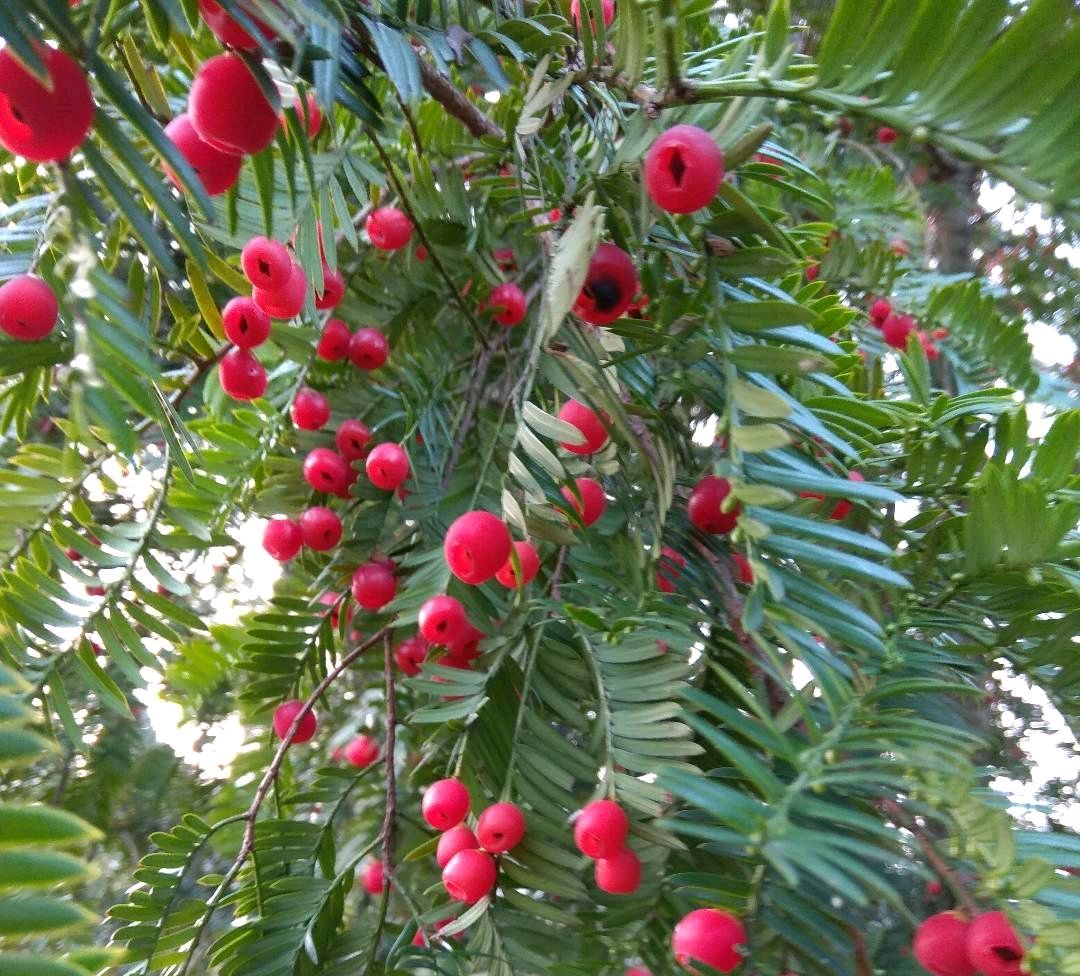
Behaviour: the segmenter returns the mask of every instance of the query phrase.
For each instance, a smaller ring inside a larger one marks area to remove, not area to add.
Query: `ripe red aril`
[[[392,251],[405,247],[412,237],[413,225],[408,216],[396,207],[384,206],[373,211],[367,218],[366,229],[372,245],[381,250]]]
[[[365,463],[365,470],[372,484],[384,490],[395,490],[408,478],[410,471],[408,456],[402,447],[395,443],[388,442],[376,445],[367,456]]]
[[[524,837],[526,830],[526,823],[522,811],[516,804],[509,802],[500,802],[490,806],[481,813],[477,821],[476,836],[481,848],[491,853],[504,853],[513,849]]]
[[[574,454],[583,455],[596,453],[604,447],[608,438],[607,430],[600,416],[585,404],[572,398],[564,403],[558,413],[557,418],[580,430],[584,443],[576,444],[561,442],[560,446]]]
[[[414,676],[420,673],[420,666],[426,660],[429,644],[421,637],[415,636],[400,643],[394,650],[395,661],[402,672],[409,676]]]
[[[346,324],[338,319],[329,319],[325,325],[316,350],[317,355],[320,359],[330,362],[339,361],[347,357],[351,332]]]
[[[496,867],[493,858],[483,851],[466,849],[455,854],[443,869],[442,878],[444,888],[452,899],[470,904],[477,902],[494,888],[496,881]]]
[[[335,512],[325,506],[315,506],[304,511],[298,519],[304,545],[316,551],[328,551],[340,542],[343,531],[341,520]]]
[[[249,350],[235,347],[225,353],[220,362],[218,370],[220,383],[225,393],[233,399],[245,401],[256,399],[265,393],[267,385],[267,374],[261,363]]]
[[[889,126],[880,126],[876,132],[876,139],[879,144],[888,145],[893,143],[898,139],[898,134],[897,130]]]
[[[337,307],[343,299],[346,289],[345,278],[340,270],[331,270],[324,261],[323,266],[323,289],[315,292],[315,305],[318,310],[329,310]]]
[[[378,610],[390,602],[396,596],[397,584],[395,575],[381,563],[369,562],[360,566],[354,571],[351,582],[351,591],[354,598],[360,606],[370,610]]]
[[[304,541],[300,525],[293,520],[283,517],[275,517],[267,522],[263,534],[263,548],[273,558],[282,562],[290,560],[296,556]]]
[[[330,407],[327,398],[321,393],[310,388],[304,387],[297,392],[292,405],[291,414],[293,421],[297,427],[306,430],[319,430],[327,423],[330,417]]]
[[[367,452],[372,435],[369,427],[358,419],[345,419],[339,426],[335,436],[335,444],[343,457],[350,462],[363,458]]]
[[[887,345],[900,350],[906,349],[909,334],[916,329],[916,322],[911,316],[892,313],[883,321],[881,328],[883,338]]]
[[[602,515],[606,507],[606,497],[602,486],[595,478],[583,477],[575,480],[576,493],[566,486],[560,491],[581,519],[586,527],[593,525]]]
[[[492,578],[505,564],[510,555],[512,543],[508,529],[498,517],[486,511],[474,510],[459,516],[451,525],[444,540],[444,556],[451,571],[456,577],[471,585],[478,585]]]
[[[981,914],[969,924],[966,942],[967,955],[973,967],[984,976],[1023,976],[1024,947],[1005,914],[999,911]]]
[[[830,515],[830,519],[839,521],[845,518],[850,512],[852,508],[852,502],[847,499],[841,499],[835,506]],[[855,470],[848,473],[848,480],[859,482],[865,482],[864,476]]]
[[[687,506],[688,516],[692,524],[701,531],[713,534],[725,534],[731,532],[736,526],[740,509],[737,504],[731,507],[729,511],[722,511],[723,502],[731,492],[731,485],[727,479],[711,475],[702,478],[693,489]]]
[[[617,320],[630,306],[640,289],[635,268],[631,257],[612,243],[601,243],[591,259],[585,283],[574,305],[574,312],[585,321],[594,325],[606,325]]]
[[[187,113],[181,113],[165,126],[164,133],[174,144],[180,154],[195,172],[208,195],[213,196],[226,192],[234,185],[239,177],[243,162],[243,156],[223,152],[201,139],[193,126]],[[182,189],[180,181],[175,172],[166,164],[162,164],[166,174],[174,185]]]
[[[616,10],[615,0],[602,0],[601,7],[605,27],[610,27],[614,19]],[[580,0],[571,0],[570,7],[571,17],[577,27],[581,28],[581,23]]]
[[[642,870],[640,860],[635,852],[627,848],[615,852],[610,857],[597,860],[594,866],[594,876],[597,886],[608,894],[633,894],[640,885]]]
[[[428,599],[420,608],[418,616],[418,624],[421,635],[432,644],[449,645],[460,637],[465,631],[468,624],[467,614],[460,601],[448,595],[438,595]]]
[[[304,709],[306,704],[302,701],[294,699],[285,701],[276,708],[273,718],[273,728],[278,738],[284,740],[299,715]],[[291,741],[295,744],[307,742],[314,736],[317,730],[317,719],[313,711],[308,710],[300,720],[296,732]]]
[[[257,50],[258,44],[251,34],[226,12],[216,0],[198,0],[199,9],[204,21],[220,42],[238,50]],[[271,27],[249,13],[249,18],[266,39],[273,39],[275,35]]]
[[[661,555],[656,572],[656,585],[661,592],[670,593],[675,591],[677,582],[681,575],[681,570],[686,564],[686,558],[670,547],[664,546],[661,551]]]
[[[358,329],[351,337],[348,346],[348,356],[353,365],[361,369],[370,371],[381,367],[387,360],[389,353],[389,344],[385,335],[377,329],[368,327]]]
[[[323,120],[323,115],[314,92],[309,91],[304,99],[297,97],[294,102],[294,108],[301,121],[310,140],[315,140],[322,126]],[[281,118],[281,125],[285,126],[286,121],[284,111]]]
[[[627,815],[618,804],[610,800],[598,800],[590,803],[583,808],[574,823],[574,841],[583,854],[594,859],[610,858],[624,848],[629,829],[629,821]]]
[[[271,329],[270,317],[255,304],[250,297],[235,297],[228,302],[222,311],[222,318],[226,337],[236,346],[243,349],[256,348],[268,339]]]
[[[385,882],[385,866],[381,860],[368,862],[362,870],[361,875],[361,883],[366,893],[373,895],[382,894]]]
[[[248,155],[258,154],[272,142],[278,125],[277,111],[240,55],[227,53],[215,56],[202,64],[194,77],[189,94],[188,111],[196,131],[202,139],[222,151]]]
[[[875,300],[870,307],[869,312],[869,317],[872,323],[880,328],[884,322],[892,312],[892,306],[888,299],[882,297]]]
[[[496,574],[497,581],[508,588],[515,588],[527,585],[534,579],[538,572],[540,564],[539,555],[534,545],[527,541],[515,541],[512,546],[517,555],[520,566],[520,573],[515,569],[511,557]]]
[[[732,558],[738,569],[738,579],[743,583],[747,585],[752,585],[754,581],[754,576],[752,566],[750,562],[746,557],[739,553],[733,553]]]
[[[675,927],[672,938],[672,950],[677,963],[692,972],[700,972],[692,965],[693,961],[704,963],[724,973],[730,972],[740,965],[743,959],[738,947],[746,943],[746,932],[740,920],[724,911],[708,908],[691,911]]]
[[[496,322],[506,327],[512,327],[521,323],[526,316],[527,306],[526,296],[520,287],[514,283],[503,283],[494,288],[490,294],[487,306],[493,312],[493,316]]]
[[[330,449],[321,447],[310,450],[303,463],[303,475],[308,484],[315,490],[346,497],[351,469],[345,459]]]
[[[642,966],[633,966],[624,971],[624,976],[652,976],[652,973],[646,968]]]
[[[463,824],[445,831],[439,839],[436,849],[436,863],[441,869],[449,862],[455,854],[462,850],[474,850],[479,849],[479,843],[472,830]]]
[[[934,976],[974,976],[975,968],[968,958],[966,943],[969,926],[968,922],[955,912],[941,912],[926,919],[917,928],[912,947],[916,961]]]
[[[19,341],[38,341],[49,335],[56,325],[58,318],[58,300],[52,288],[39,277],[27,274],[13,278],[0,287],[0,331]]]
[[[10,152],[33,162],[47,162],[65,160],[85,138],[93,122],[95,107],[85,73],[70,56],[61,50],[38,44],[35,49],[50,78],[46,86],[17,60],[10,44],[0,52],[0,144]]]
[[[241,251],[241,266],[246,277],[253,287],[274,291],[280,290],[288,284],[294,262],[285,246],[279,241],[263,236],[257,236],[250,239]]]
[[[444,831],[456,826],[462,822],[469,812],[470,800],[469,792],[463,783],[455,778],[447,778],[432,783],[424,794],[421,805],[422,813],[426,822],[437,830]]]
[[[666,131],[653,142],[646,155],[644,167],[645,186],[650,197],[659,208],[671,213],[688,214],[707,206],[715,197],[724,175],[724,156],[709,132],[695,125],[679,124]]]
[[[447,654],[442,663],[450,663],[451,659],[468,666],[470,662],[481,656],[479,645],[485,634],[468,622],[463,632],[453,641],[448,645]]]
[[[293,261],[290,267],[289,276],[285,285],[278,289],[253,288],[253,299],[258,306],[272,318],[284,320],[293,318],[299,314],[303,307],[307,293],[308,283],[302,267],[299,263]]]
[[[380,746],[374,739],[361,733],[347,744],[343,751],[344,759],[357,768],[365,768],[371,765],[379,758]]]

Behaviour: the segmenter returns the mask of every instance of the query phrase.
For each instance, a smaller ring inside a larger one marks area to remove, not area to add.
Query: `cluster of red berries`
[[[973,976],[977,973],[987,976],[1022,976],[1025,947],[1005,914],[999,911],[984,913],[969,921],[959,913],[950,911],[936,914],[922,922],[915,934],[913,952],[918,963],[934,976]]]
[[[888,299],[882,297],[875,300],[870,307],[869,314],[870,323],[879,329],[886,344],[899,350],[906,350],[909,336],[913,333],[917,336],[927,358],[932,361],[939,357],[940,351],[934,340],[941,340],[947,338],[948,334],[947,330],[939,328],[930,335],[918,328],[918,324],[913,316],[896,312]]]
[[[623,895],[635,893],[640,885],[642,870],[639,857],[626,843],[630,826],[628,816],[618,804],[610,800],[598,800],[588,804],[579,812],[574,823],[574,840],[580,851],[595,861],[594,876],[597,886],[606,893]]]

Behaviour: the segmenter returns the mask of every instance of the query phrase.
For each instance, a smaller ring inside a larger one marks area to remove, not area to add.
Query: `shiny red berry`
[[[491,853],[504,853],[510,851],[520,843],[526,833],[526,820],[521,810],[516,804],[509,802],[500,802],[490,806],[481,813],[477,821],[476,836],[481,848]]]
[[[256,399],[265,393],[267,386],[267,374],[259,360],[248,349],[232,348],[221,359],[218,372],[222,388],[227,395],[234,399],[245,401]]]
[[[291,414],[294,424],[299,428],[305,430],[319,430],[327,423],[330,417],[330,407],[327,399],[322,393],[306,387],[298,391],[292,405]]]
[[[370,371],[381,367],[387,360],[389,353],[389,344],[385,335],[375,328],[365,327],[357,330],[350,338],[348,349],[348,357],[353,364],[361,369]]]
[[[303,537],[300,526],[293,520],[283,517],[277,517],[268,521],[263,531],[263,548],[273,558],[282,562],[290,560],[296,556],[303,543]]]
[[[594,859],[609,858],[624,848],[629,829],[629,818],[618,804],[610,800],[601,800],[591,802],[583,808],[574,823],[574,841],[583,854]]]
[[[291,266],[288,280],[282,288],[274,290],[255,287],[252,298],[258,306],[272,318],[283,320],[294,318],[302,310],[307,293],[308,285],[307,279],[300,264],[294,261]]]
[[[370,610],[379,610],[394,599],[397,589],[397,582],[393,573],[380,563],[370,562],[360,566],[354,571],[351,582],[351,591],[354,598],[360,606]]]
[[[422,801],[422,814],[426,822],[437,830],[444,831],[456,826],[463,821],[469,812],[470,800],[469,792],[463,783],[455,778],[447,778],[432,783],[425,792]]]
[[[569,452],[580,455],[593,454],[602,449],[608,440],[607,430],[599,415],[585,404],[577,400],[572,399],[564,403],[557,416],[561,420],[578,429],[581,433],[584,443],[576,444],[561,441],[561,446]]]
[[[709,205],[715,197],[724,176],[724,156],[713,138],[706,130],[694,125],[680,124],[671,128],[654,140],[645,157],[644,172],[646,190],[653,201],[660,209],[671,213],[688,214]]]
[[[495,321],[505,327],[512,327],[518,325],[524,320],[527,310],[526,296],[520,287],[514,283],[503,283],[493,289],[486,306],[492,310]]]
[[[350,475],[350,467],[343,457],[328,448],[315,448],[308,453],[303,464],[303,475],[308,484],[317,491],[342,496],[346,496]]]
[[[915,320],[910,315],[899,315],[894,313],[887,316],[881,326],[882,336],[887,345],[900,350],[906,350],[908,337],[916,328]]]
[[[201,139],[195,130],[187,113],[180,113],[165,127],[164,133],[174,144],[180,154],[194,170],[207,194],[213,196],[226,192],[235,184],[239,177],[243,163],[243,156],[223,152]],[[167,176],[178,188],[182,188],[177,175],[167,164],[162,164]]]
[[[497,581],[507,588],[515,588],[527,585],[535,578],[539,570],[540,562],[539,555],[534,545],[527,541],[515,541],[512,546],[516,552],[520,566],[520,574],[514,567],[512,559],[508,559],[502,568],[496,574]]]
[[[350,462],[361,459],[367,454],[372,435],[369,427],[358,419],[345,419],[339,426],[335,436],[335,444],[343,457]]]
[[[392,251],[405,247],[412,237],[413,227],[411,220],[403,211],[391,206],[386,206],[374,210],[367,218],[366,229],[372,245],[381,250]]]
[[[617,320],[630,306],[640,289],[635,268],[631,257],[612,243],[601,243],[591,259],[585,283],[574,305],[574,312],[585,321],[594,325],[607,325]]]
[[[1004,912],[996,911],[979,915],[969,924],[966,942],[967,955],[973,967],[984,976],[1021,976],[1024,972],[1023,964],[1025,949]]]
[[[693,961],[704,963],[724,973],[730,972],[739,966],[743,959],[738,947],[746,944],[746,931],[739,919],[723,911],[705,908],[689,912],[675,927],[672,938],[672,948],[676,963],[694,973]]]
[[[436,863],[441,869],[449,862],[455,854],[462,850],[478,850],[480,845],[472,830],[463,824],[446,831],[439,839],[436,849]]]
[[[753,569],[749,560],[744,555],[737,553],[733,553],[732,558],[738,570],[738,578],[741,583],[748,585],[752,585],[754,581]]]
[[[317,356],[322,360],[331,362],[343,360],[348,354],[349,344],[351,333],[347,325],[339,319],[329,319],[325,325],[316,350]]]
[[[278,291],[286,287],[289,282],[294,262],[286,247],[279,241],[263,236],[257,236],[250,239],[241,251],[241,266],[247,279],[254,287],[272,291]]]
[[[222,151],[248,155],[258,154],[272,142],[278,126],[277,112],[246,63],[239,55],[227,53],[215,56],[202,64],[194,77],[189,94],[188,109],[193,125],[201,138]]]
[[[323,286],[322,291],[315,291],[315,307],[320,310],[329,310],[337,307],[343,299],[346,289],[345,278],[340,270],[331,271],[329,267],[324,262],[323,267]]]
[[[606,507],[606,496],[600,483],[595,478],[583,477],[575,480],[576,493],[566,486],[561,490],[563,495],[581,519],[586,527],[591,526],[602,516]]]
[[[594,877],[598,888],[607,893],[625,895],[635,893],[640,885],[642,870],[640,860],[634,851],[625,848],[616,852],[609,857],[597,860],[594,866]]]
[[[323,506],[315,506],[304,511],[299,518],[299,524],[302,534],[304,545],[316,551],[328,551],[340,542],[343,531],[341,520],[333,510]]]
[[[304,709],[305,703],[299,700],[288,700],[279,705],[273,715],[273,725],[275,733],[279,739],[285,739],[300,712]],[[307,742],[314,736],[317,730],[317,720],[313,711],[308,710],[300,720],[297,730],[291,741],[295,744]]]
[[[226,337],[236,346],[243,349],[256,348],[268,339],[271,329],[270,317],[248,297],[235,297],[228,302],[222,311],[222,318]]]
[[[887,126],[880,126],[876,132],[876,139],[878,143],[885,145],[894,143],[898,137],[898,132],[894,128]]]
[[[369,736],[361,734],[349,742],[343,750],[344,759],[357,768],[367,768],[379,758],[380,746],[374,739]]]
[[[616,10],[615,0],[602,0],[602,14],[605,27],[610,27],[614,19]],[[580,0],[571,0],[570,7],[571,18],[580,30],[581,23]]]
[[[955,912],[941,912],[926,919],[917,928],[913,943],[913,954],[919,965],[935,976],[974,976],[976,969],[968,957],[966,943],[969,927],[969,923]]]
[[[878,298],[871,305],[869,311],[869,317],[872,322],[880,328],[884,322],[892,312],[892,304],[885,298]]]
[[[366,457],[365,469],[371,483],[377,487],[386,490],[395,490],[408,478],[410,470],[408,457],[402,446],[388,441],[375,446]]]
[[[20,275],[0,286],[0,331],[19,341],[38,341],[49,335],[56,325],[58,318],[58,300],[52,288],[40,278],[30,275]]]
[[[494,888],[496,881],[496,867],[493,858],[488,854],[478,850],[462,850],[453,856],[444,868],[442,874],[444,888],[452,899],[470,904],[477,902]]]
[[[309,140],[315,140],[322,126],[323,120],[323,115],[314,92],[308,91],[306,99],[296,98],[294,102],[294,107],[307,133]],[[282,127],[286,124],[285,114],[283,111],[281,119]]]
[[[505,564],[510,555],[512,543],[508,529],[498,517],[489,512],[476,510],[468,512],[458,517],[451,525],[444,540],[444,555],[451,572],[462,581],[471,585],[478,585],[492,578]]]
[[[421,637],[412,637],[400,643],[394,650],[395,661],[402,672],[409,676],[414,676],[420,673],[420,666],[426,659],[428,651],[428,643]]]
[[[448,595],[437,595],[426,600],[419,610],[418,624],[421,635],[432,644],[449,645],[459,638],[465,631],[468,624],[467,614],[460,601]]]
[[[712,475],[708,475],[701,479],[693,489],[687,507],[689,519],[694,526],[703,532],[714,534],[729,534],[736,526],[740,509],[737,504],[727,511],[722,510],[722,504],[731,491],[731,484],[727,479]]]
[[[258,45],[252,35],[227,13],[216,0],[198,0],[199,10],[208,27],[221,43],[240,50],[256,50]],[[249,17],[266,39],[273,39],[275,35],[272,29],[262,21],[249,14]]]
[[[681,571],[686,565],[685,557],[670,547],[664,546],[661,551],[661,555],[656,572],[656,585],[661,592],[670,593],[675,591],[678,580],[681,576]]]
[[[366,893],[373,895],[381,894],[383,890],[385,881],[385,868],[382,860],[368,862],[361,871],[361,883]]]

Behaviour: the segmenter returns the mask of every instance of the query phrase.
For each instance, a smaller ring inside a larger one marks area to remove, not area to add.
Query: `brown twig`
[[[442,488],[445,491],[451,479],[464,447],[467,437],[473,426],[478,408],[484,392],[484,380],[492,359],[509,334],[505,331],[500,340],[486,346],[476,360],[473,371],[466,388],[466,400],[461,420],[456,431],[449,458],[443,475]]]
[[[478,138],[490,136],[502,141],[507,137],[504,130],[473,105],[463,93],[452,84],[451,80],[418,56],[423,88],[446,109],[447,113],[460,121],[472,135]]]

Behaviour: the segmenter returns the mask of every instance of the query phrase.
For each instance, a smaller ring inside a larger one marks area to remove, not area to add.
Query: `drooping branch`
[[[504,130],[473,105],[463,93],[452,84],[451,80],[421,58],[418,58],[423,86],[428,93],[443,106],[447,113],[462,122],[472,135],[478,138],[489,136],[501,141],[507,138]]]

